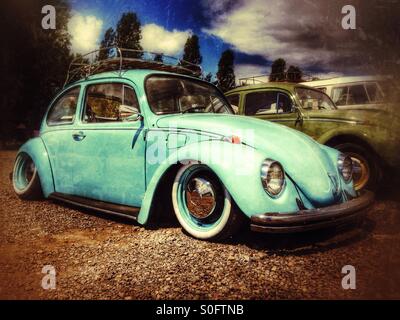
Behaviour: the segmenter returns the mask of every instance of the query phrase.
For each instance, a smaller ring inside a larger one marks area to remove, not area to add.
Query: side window
[[[377,103],[382,102],[384,97],[379,88],[377,83],[367,83],[366,85],[366,89],[371,103]]]
[[[277,112],[280,113],[290,113],[294,111],[293,106],[293,104],[291,98],[287,95],[283,93],[279,92],[281,93],[278,93],[278,108]]]
[[[349,88],[346,86],[342,87],[337,87],[333,88],[331,97],[334,103],[339,106],[345,105],[347,104],[348,90]]]
[[[238,94],[232,94],[234,95],[227,96],[227,99],[236,114],[237,114],[239,110],[239,105],[240,95]]]
[[[369,102],[367,94],[364,85],[362,84],[363,85],[358,85],[350,86],[349,89],[348,97],[347,101],[347,105],[351,105],[366,104]]]
[[[269,114],[288,113],[292,112],[293,105],[291,100],[289,96],[283,93],[275,91],[264,91],[266,92],[261,92],[247,93],[245,101],[245,115],[260,115]]]
[[[47,118],[47,125],[67,124],[71,124],[74,122],[75,116],[78,100],[80,89],[80,87],[76,87],[71,89],[66,92],[60,97],[54,103],[49,111]]]
[[[275,114],[277,111],[276,107],[277,99],[277,92],[269,91],[264,92],[258,92],[248,93],[245,98],[245,115],[252,115],[271,114]]]
[[[84,122],[90,123],[107,122],[116,122],[129,120],[129,117],[138,113],[139,111],[139,104],[135,93],[133,89],[121,83],[104,83],[100,84],[89,85],[86,90],[85,107]]]

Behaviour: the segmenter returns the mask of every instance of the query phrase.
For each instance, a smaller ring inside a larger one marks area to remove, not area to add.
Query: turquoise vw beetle
[[[188,69],[182,64],[174,67],[158,62],[142,64],[136,57],[125,60],[115,57],[108,65],[119,64],[116,70],[95,73],[90,63],[90,74],[68,85],[55,97],[43,119],[39,136],[28,141],[18,151],[12,177],[14,191],[21,199],[34,199],[42,196],[135,219],[144,226],[171,209],[186,232],[199,239],[220,240],[233,234],[241,225],[249,220],[252,230],[266,232],[295,232],[325,227],[354,220],[367,211],[374,198],[368,191],[360,195],[354,191],[352,180],[352,163],[349,157],[335,150],[317,143],[305,135],[289,128],[266,121],[235,115],[224,96],[214,85],[185,74]]]

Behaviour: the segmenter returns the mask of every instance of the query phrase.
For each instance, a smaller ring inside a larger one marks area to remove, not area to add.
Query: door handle
[[[82,141],[86,136],[82,131],[78,131],[80,132],[74,133],[73,132],[72,136],[75,141]]]

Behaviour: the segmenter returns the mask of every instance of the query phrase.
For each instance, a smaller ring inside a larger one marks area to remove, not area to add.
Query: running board
[[[81,197],[77,196],[55,192],[49,195],[49,198],[85,208],[90,209],[96,210],[101,212],[118,216],[135,220],[136,222],[140,209],[140,208],[122,205],[119,205],[107,202],[91,199]]]

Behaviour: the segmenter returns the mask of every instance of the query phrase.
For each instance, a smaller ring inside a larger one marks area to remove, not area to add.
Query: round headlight
[[[346,182],[348,182],[352,179],[353,167],[352,159],[348,156],[343,154],[340,154],[338,160],[338,168],[343,178]]]
[[[278,195],[282,192],[284,186],[285,180],[285,174],[283,168],[279,162],[269,159],[263,161],[261,168],[261,179],[264,190],[270,195],[274,197]]]

